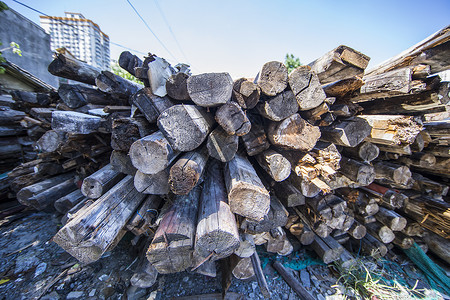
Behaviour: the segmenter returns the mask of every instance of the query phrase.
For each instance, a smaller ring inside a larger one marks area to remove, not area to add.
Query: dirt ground
[[[215,278],[188,272],[159,276],[155,285],[147,289],[133,287],[130,283],[130,279],[136,267],[137,250],[131,244],[132,235],[126,235],[114,250],[105,254],[98,262],[83,266],[51,240],[61,225],[59,217],[49,213],[31,211],[21,215],[20,219],[0,222],[0,299],[150,299],[170,299],[178,297],[222,292],[220,270]],[[345,291],[343,286],[337,283],[339,275],[327,266],[315,264],[294,273],[302,284],[316,299],[343,299]],[[261,256],[272,299],[300,299],[271,266],[267,257]],[[263,299],[255,280],[243,281],[233,278],[229,292],[241,294],[243,299]],[[429,288],[421,274],[410,265],[405,265],[404,269],[410,271],[409,283],[414,286],[418,279],[421,287]]]

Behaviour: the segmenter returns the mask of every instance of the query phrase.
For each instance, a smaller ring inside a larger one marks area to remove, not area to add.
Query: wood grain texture
[[[229,135],[222,127],[218,126],[208,136],[206,145],[209,155],[214,158],[222,162],[226,162],[232,160],[238,149],[239,136],[235,135]]]
[[[216,112],[215,119],[220,126],[230,135],[234,135],[241,136],[245,135],[249,132],[251,128],[251,124],[249,120],[244,112],[238,104],[234,102],[228,102],[218,108]]]
[[[314,108],[318,106],[324,101],[326,97],[325,93],[322,88],[319,81],[319,77],[313,72],[309,66],[299,66],[293,71],[289,74],[289,85],[295,96],[297,100],[298,104],[300,110],[308,110]]]
[[[199,106],[210,107],[218,106],[227,103],[231,98],[233,85],[233,81],[231,77],[228,73],[206,73],[192,76],[187,79],[187,87],[189,95],[193,102]]]
[[[256,82],[259,87],[264,94],[268,96],[274,96],[283,91],[287,87],[288,83],[288,72],[286,67],[283,63],[275,61],[271,61],[264,64],[262,68],[257,77]]]

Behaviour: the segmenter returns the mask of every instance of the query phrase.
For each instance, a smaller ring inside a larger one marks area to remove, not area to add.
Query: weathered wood
[[[270,204],[270,198],[269,193],[265,188],[250,162],[244,157],[238,154],[236,154],[234,158],[226,164],[224,173],[230,207],[232,212],[257,221],[262,220],[269,210]]]
[[[215,119],[220,126],[230,135],[234,135],[241,136],[245,135],[249,132],[251,128],[251,124],[249,120],[246,115],[238,104],[234,102],[228,102],[218,108],[215,115]]]
[[[340,163],[340,167],[339,171],[350,179],[363,185],[368,185],[374,181],[375,177],[375,172],[374,167],[368,164],[344,157],[342,157]]]
[[[110,163],[112,167],[115,171],[123,173],[127,175],[133,175],[136,173],[137,169],[132,164],[130,156],[125,152],[124,152],[113,150],[111,153],[110,159]]]
[[[288,72],[286,67],[283,63],[275,61],[271,61],[264,64],[255,81],[260,88],[262,93],[268,96],[274,96],[279,93],[283,91],[287,87],[288,83]]]
[[[273,265],[276,270],[280,273],[283,278],[302,300],[311,300],[315,299],[302,285],[287,268],[286,268],[278,261],[276,261]]]
[[[267,99],[262,102],[256,106],[257,109],[262,116],[273,121],[280,121],[296,113],[299,109],[296,98],[291,90],[287,90],[273,97]]]
[[[221,105],[227,103],[231,98],[233,86],[233,81],[231,77],[228,73],[206,73],[192,76],[187,79],[187,89],[190,97],[195,104],[205,107],[212,107]]]
[[[365,225],[368,233],[369,233],[376,238],[382,242],[386,244],[391,242],[394,240],[395,236],[393,232],[389,227],[377,222],[373,222]]]
[[[195,242],[195,251],[203,257],[207,257],[213,252],[211,260],[216,260],[230,255],[238,249],[240,243],[238,231],[235,218],[230,209],[228,202],[225,184],[220,166],[218,162],[214,162],[209,165],[203,186],[203,190],[201,196]]]
[[[357,90],[364,85],[364,81],[358,76],[355,76],[329,83],[323,86],[322,87],[327,97],[335,97],[340,98],[345,96]]]
[[[314,233],[320,237],[324,238],[326,237],[331,233],[332,229],[325,224],[324,222],[320,221],[318,216],[316,215],[310,210],[303,206],[297,206],[299,207],[294,207],[294,210],[298,216],[299,216],[303,223],[305,223]]]
[[[318,127],[311,125],[301,118],[299,114],[295,114],[280,122],[270,122],[267,132],[269,141],[274,145],[284,149],[298,150],[303,151],[308,151],[313,148],[320,137],[321,133]]]
[[[413,189],[419,191],[423,193],[431,193],[437,195],[445,196],[447,195],[449,190],[449,186],[432,180],[421,175],[421,174],[412,172],[412,177],[411,177],[414,182],[412,188]]]
[[[250,130],[248,134],[242,136],[242,140],[247,153],[249,156],[253,156],[266,150],[271,146],[267,138],[264,128],[262,120],[257,118],[251,118],[252,125]]]
[[[255,273],[256,277],[260,290],[261,293],[265,299],[270,299],[271,295],[267,284],[266,279],[261,266],[261,262],[257,252],[256,251],[252,254],[251,258],[252,266]]]
[[[66,214],[69,210],[86,198],[79,189],[76,189],[76,190],[62,197],[55,201],[54,206],[57,211],[62,214]]]
[[[213,117],[204,108],[192,105],[175,105],[165,110],[158,118],[157,124],[159,128],[175,151],[192,151],[202,144],[212,129],[214,122]],[[183,124],[183,126],[179,126],[179,124]]]
[[[350,236],[357,240],[361,239],[365,236],[367,232],[366,227],[355,221],[352,225],[347,232]]]
[[[100,70],[94,67],[72,57],[61,53],[57,53],[53,61],[48,65],[48,71],[53,75],[81,82],[92,85],[95,85],[95,81],[96,77],[100,74]]]
[[[261,91],[258,85],[245,78],[240,78],[234,82],[233,86],[232,95],[232,100],[236,102],[244,109],[251,109],[255,107],[258,102],[260,98]]]
[[[36,147],[42,152],[46,153],[55,151],[63,145],[63,143],[67,141],[67,136],[65,132],[53,130],[48,130],[50,131],[45,132],[36,143]]]
[[[300,113],[303,118],[313,125],[321,126],[325,126],[323,120],[322,122],[322,117],[329,113],[329,105],[325,102],[314,108]]]
[[[380,199],[379,205],[383,206],[390,209],[400,208],[403,207],[405,200],[409,198],[405,195],[399,192],[385,187],[374,183],[372,183],[366,187],[362,187],[361,189],[370,193]]]
[[[291,173],[290,177],[288,178],[289,182],[293,184],[293,186],[300,190],[302,194],[306,197],[314,197],[320,193],[321,192],[321,188],[311,181],[304,180],[301,176],[297,176],[295,173]]]
[[[311,247],[316,253],[323,261],[324,263],[328,264],[339,259],[340,255],[343,253],[344,249],[335,239],[330,236],[323,238],[316,236],[311,246]]]
[[[108,164],[96,172],[89,176],[84,179],[81,188],[82,194],[91,199],[96,199],[100,197],[107,191],[119,182],[125,175],[113,169],[111,164]]]
[[[287,159],[281,154],[271,149],[269,149],[257,155],[256,159],[260,166],[269,174],[271,178],[278,182],[285,180],[290,175],[291,171],[291,165]]]
[[[99,117],[71,111],[52,111],[52,129],[55,130],[66,132],[82,134],[87,134],[99,131],[99,129],[102,124],[102,119]]]
[[[136,212],[130,219],[126,225],[126,229],[130,231],[137,236],[145,234],[146,236],[153,237],[155,225],[156,218],[159,212],[158,209],[163,200],[157,195],[149,195],[142,203],[139,207]]]
[[[174,150],[162,133],[158,130],[157,132],[138,140],[131,145],[129,153],[133,166],[143,173],[148,174],[155,174],[165,169],[180,153],[180,152]]]
[[[172,75],[167,79],[166,86],[166,91],[168,96],[176,100],[182,101],[186,100],[190,100],[190,98],[187,87],[187,80],[190,76],[185,73],[180,72]]]
[[[172,241],[168,244],[163,242],[157,243],[152,243],[149,248],[147,252],[147,258],[160,274],[167,274],[179,272],[183,271],[190,267],[193,263],[193,241],[190,239],[185,239],[183,240]]]
[[[167,97],[160,97],[153,94],[151,89],[146,87],[146,88],[141,89],[131,96],[130,100],[142,113],[147,120],[151,123],[155,123],[159,115],[165,110],[175,104]]]
[[[314,240],[315,235],[313,231],[310,228],[310,227],[303,222],[298,223],[294,224],[288,230],[299,240],[302,245],[310,245]]]
[[[76,185],[73,178],[71,178],[62,182],[50,187],[43,191],[38,194],[36,194],[26,200],[26,201],[22,200],[23,204],[30,206],[38,210],[42,210],[46,208],[51,205],[53,209],[54,202],[58,199],[72,192],[77,189]]]
[[[170,65],[164,58],[153,56],[148,63],[147,62],[148,60],[146,59],[143,64],[148,66],[147,76],[149,84],[153,94],[162,97],[166,96],[167,93],[166,88],[166,83],[169,77],[174,73],[174,69]]]
[[[90,103],[98,105],[110,105],[114,104],[119,105],[126,104],[119,99],[114,98],[96,89],[91,88],[84,85],[61,84],[58,90],[58,93],[62,101],[70,108],[75,109],[81,107]]]
[[[249,257],[256,251],[255,244],[253,238],[254,237],[247,237],[248,233],[240,233],[239,237],[240,239],[239,243],[239,247],[234,251],[234,254],[242,258]]]
[[[383,179],[402,185],[408,185],[411,179],[411,172],[408,167],[384,162],[378,162],[374,164],[375,179]]]
[[[149,124],[144,118],[118,118],[113,120],[112,124],[111,133],[111,147],[115,150],[121,151],[128,152],[132,144],[137,140],[144,137],[150,135],[158,129]]]
[[[403,249],[407,249],[411,248],[414,244],[415,242],[413,238],[408,236],[401,232],[395,232],[395,237],[393,241],[391,242],[395,245]]]
[[[290,182],[286,180],[281,182],[276,183],[273,187],[275,194],[280,201],[287,207],[292,207],[305,204],[305,196]]]
[[[131,75],[135,76],[135,68],[138,67],[142,67],[143,63],[141,59],[135,55],[134,55],[128,51],[123,51],[120,55],[118,61],[119,66],[130,73]]]
[[[38,93],[26,91],[16,90],[12,91],[10,91],[10,94],[14,100],[14,102],[18,102],[27,106],[48,106],[53,100],[52,94],[46,93]]]
[[[386,246],[381,242],[375,238],[370,234],[366,234],[364,238],[360,240],[354,241],[352,241],[352,244],[356,247],[361,248],[362,252],[366,255],[369,255],[377,259],[378,258],[383,257],[387,254],[388,250]]]
[[[6,125],[0,126],[0,137],[14,136],[18,136],[23,135],[27,132],[25,130],[21,125],[17,124],[18,125]]]
[[[325,93],[320,85],[319,78],[315,72],[313,72],[309,66],[299,66],[289,74],[289,85],[295,96],[297,100],[298,104],[300,110],[308,110],[316,107],[320,105],[324,101],[326,97]]]
[[[250,257],[240,258],[234,255],[233,255],[229,258],[231,259],[232,271],[233,276],[238,279],[243,280],[247,279],[252,278],[255,274],[252,264],[251,258]]]
[[[144,247],[139,256],[139,260],[137,264],[137,268],[136,268],[134,273],[130,279],[130,282],[132,286],[140,288],[150,288],[156,283],[159,272],[158,274],[157,270],[153,266],[147,259],[145,254],[147,247]]]
[[[147,174],[137,171],[134,177],[134,185],[137,191],[141,193],[147,194],[160,195],[168,194],[170,190],[168,182],[169,178],[169,172],[168,168],[167,168],[155,174]]]
[[[223,128],[219,126],[211,132],[208,136],[206,146],[208,151],[208,155],[222,162],[226,162],[232,160],[238,149],[239,136],[235,135],[231,135],[227,134]]]
[[[344,147],[342,151],[343,154],[351,157],[359,159],[368,163],[369,163],[378,157],[379,153],[379,149],[378,146],[372,143],[368,142],[363,142],[361,143],[355,147]]]
[[[127,99],[136,92],[144,86],[133,82],[123,78],[109,71],[102,71],[95,80],[95,84],[100,90],[104,92],[109,93],[122,98]]]
[[[358,117],[348,119],[333,123],[331,126],[321,127],[321,139],[325,141],[331,142],[341,146],[354,147],[361,143],[362,141],[370,135],[372,127],[370,125],[367,121]]]
[[[170,169],[169,178],[168,178],[170,189],[174,194],[181,195],[185,195],[189,193],[191,189],[195,187],[199,181],[205,169],[205,167],[209,157],[206,149],[207,148],[203,147],[197,150],[186,153],[177,160]]]
[[[389,209],[383,208],[385,207],[380,207],[378,212],[379,213],[375,214],[375,217],[378,221],[386,226],[388,226],[391,230],[396,231],[400,231],[404,229],[407,223],[406,219],[395,212]]]
[[[4,125],[18,123],[23,119],[26,115],[23,111],[13,110],[9,108],[0,106],[0,125]]]
[[[426,243],[428,245],[428,249],[446,262],[450,264],[450,241],[438,235],[431,232],[426,232],[428,233],[423,236],[423,239]]]
[[[323,84],[355,76],[362,76],[363,73],[369,62],[370,58],[367,56],[347,46],[341,45],[336,48],[328,52],[318,59],[309,64],[312,70],[318,74],[321,83]]]
[[[419,168],[417,169],[423,168],[428,169],[434,167],[436,163],[436,158],[433,154],[421,152],[413,152],[411,156],[407,157],[400,157],[398,161],[408,167]]]

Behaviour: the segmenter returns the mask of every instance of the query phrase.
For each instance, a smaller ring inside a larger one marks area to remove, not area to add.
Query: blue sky
[[[97,23],[104,32],[110,36],[111,41],[145,53],[150,52],[166,58],[172,63],[188,61],[192,65],[193,73],[214,72],[229,72],[233,78],[246,77],[254,77],[264,63],[273,60],[283,61],[286,53],[291,53],[300,58],[302,63],[307,64],[328,51],[342,44],[352,47],[371,57],[369,68],[401,52],[435,32],[450,24],[450,0],[408,1],[383,0],[375,1],[318,0],[310,1],[262,1],[168,0],[130,0],[159,38],[173,54],[174,58],[162,47],[134,12],[126,0],[62,0],[58,1],[40,0],[18,0],[49,15],[56,16],[63,16],[65,11],[78,12]],[[39,24],[39,14],[28,9],[11,0],[3,0],[6,4],[26,17]],[[185,55],[179,49],[169,30],[156,4],[161,8]],[[111,58],[116,60],[124,49],[111,45]]]

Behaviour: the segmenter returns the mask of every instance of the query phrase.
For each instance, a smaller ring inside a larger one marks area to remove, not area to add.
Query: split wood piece
[[[196,254],[194,251],[193,258],[193,266],[198,266],[199,262],[201,265],[195,269],[196,273],[210,277],[217,277],[217,273],[216,262],[214,261],[209,260],[204,262],[204,258],[196,256]],[[220,295],[222,294],[218,294],[216,295]]]
[[[375,213],[375,218],[381,223],[388,227],[393,231],[400,231],[404,229],[407,223],[407,220],[392,210],[384,208],[385,207],[381,207],[380,206],[379,211],[376,215]]]
[[[138,67],[142,67],[143,63],[141,59],[138,56],[134,55],[128,51],[123,51],[120,55],[118,61],[119,66],[131,74],[131,75],[135,76],[135,68]]]
[[[99,117],[71,111],[52,111],[52,129],[55,130],[66,132],[82,134],[87,134],[91,133],[98,132],[102,124],[102,119]]]
[[[149,83],[151,89],[153,94],[157,96],[163,97],[167,95],[166,87],[166,83],[169,77],[174,73],[174,69],[170,65],[165,59],[159,57],[153,56],[151,61],[147,63],[148,68],[147,75]],[[147,59],[144,63],[144,67],[147,62]]]
[[[65,132],[53,130],[49,130],[44,133],[36,143],[38,150],[45,153],[54,152],[62,146],[67,140],[67,135]]]
[[[195,252],[203,257],[207,257],[212,254],[210,260],[217,260],[229,256],[238,249],[240,243],[238,231],[235,218],[229,207],[222,171],[218,162],[214,162],[209,165],[203,186],[200,203],[195,241]]]
[[[435,195],[447,196],[449,190],[449,186],[432,180],[421,175],[421,174],[412,172],[412,179],[414,182],[412,188],[413,189],[419,191],[423,193],[431,193]]]
[[[69,108],[74,109],[79,108],[90,103],[98,105],[110,105],[115,104],[120,105],[125,103],[100,91],[83,85],[61,84],[58,91],[60,98]]]
[[[366,187],[361,187],[361,189],[372,194],[380,199],[379,205],[390,209],[403,208],[404,204],[408,198],[407,196],[399,192],[385,187],[374,183],[373,183]]]
[[[321,132],[318,127],[311,125],[301,118],[299,114],[295,114],[280,122],[270,122],[267,133],[269,141],[274,145],[287,150],[292,149],[290,150],[310,151],[315,145],[321,135]]]
[[[111,133],[111,147],[115,150],[121,151],[128,152],[132,144],[137,140],[144,137],[150,135],[157,130],[149,124],[144,118],[118,118],[113,120],[112,124]]]
[[[256,159],[259,164],[270,176],[274,180],[278,182],[283,181],[288,178],[291,172],[291,165],[289,161],[281,154],[271,149],[269,149],[261,153],[256,156]]]
[[[291,234],[292,234],[299,240],[302,245],[310,245],[314,240],[315,235],[313,231],[303,222],[299,222],[301,223],[296,223],[291,226],[290,226],[289,230]]]
[[[354,222],[350,228],[347,231],[348,234],[355,239],[358,240],[362,239],[366,235],[367,231],[365,226],[356,221],[354,221]]]
[[[403,249],[407,249],[411,248],[414,244],[415,242],[413,238],[408,236],[401,232],[395,232],[395,237],[393,241],[391,242],[395,245]]]
[[[315,235],[315,239],[311,245],[311,247],[322,260],[324,263],[328,264],[332,262],[337,261],[340,257],[344,250],[344,249],[335,239],[330,236],[323,238]]]
[[[70,221],[73,219],[77,212],[81,211],[82,210],[86,210],[93,202],[93,200],[90,200],[86,198],[84,198],[77,204],[68,211],[61,219],[61,223],[64,225],[65,225]]]
[[[262,220],[269,210],[270,204],[270,197],[269,193],[265,188],[250,162],[243,156],[236,154],[234,158],[226,164],[224,173],[230,207],[232,212],[257,221]]]
[[[240,229],[248,233],[252,234],[256,234],[260,233],[267,232],[278,227],[285,226],[288,220],[288,212],[278,199],[272,195],[270,201],[270,208],[268,212],[264,217],[264,219],[258,222],[248,219],[243,220],[240,225]]]
[[[182,101],[189,100],[190,100],[190,98],[187,87],[187,80],[189,77],[189,75],[185,73],[180,72],[172,75],[167,79],[166,86],[166,91],[168,96],[176,100]]]
[[[300,113],[302,117],[308,121],[310,123],[314,125],[321,126],[326,126],[322,121],[322,117],[324,117],[330,111],[329,109],[329,105],[325,102],[314,108]]]
[[[391,153],[403,155],[411,155],[412,153],[412,151],[410,145],[405,145],[395,146],[391,145],[389,146],[387,145],[377,144],[377,146],[381,152],[382,151],[385,152],[389,154]]]
[[[350,157],[358,159],[366,162],[369,163],[378,157],[379,153],[379,147],[376,145],[372,143],[368,142],[363,142],[361,143],[355,147],[344,147],[342,151],[342,155],[343,154]]]
[[[54,236],[53,240],[66,251],[83,263],[88,263],[93,262],[99,259],[105,251],[110,250],[111,246],[116,243],[121,231],[144,198],[146,196],[139,193],[134,189],[132,176],[127,176],[121,181],[91,205],[84,211],[78,212],[73,219],[69,222]]]
[[[76,190],[62,197],[55,201],[54,206],[57,211],[62,214],[66,214],[69,210],[86,198],[79,189],[76,189]]]
[[[345,249],[341,255],[338,264],[339,262],[339,266],[345,270],[349,270],[354,268],[354,267],[357,263],[356,259],[354,257],[350,252]]]
[[[169,164],[181,153],[174,150],[162,133],[161,131],[157,131],[157,132],[138,140],[131,145],[129,153],[133,166],[143,173],[148,174],[155,174],[160,172],[169,166]]]
[[[277,228],[271,230],[266,246],[266,251],[268,252],[277,253],[278,255],[285,256],[290,255],[293,251],[293,246],[287,237],[286,233],[285,232],[281,227],[277,227]]]
[[[209,157],[207,151],[206,147],[201,147],[203,148],[197,150],[186,153],[177,160],[170,169],[169,177],[168,182],[170,189],[174,194],[181,195],[185,195],[189,193],[197,184],[202,176],[207,162]],[[207,177],[211,176],[209,173]]]
[[[423,236],[423,239],[426,243],[428,245],[428,249],[446,262],[450,264],[450,241],[438,235],[431,232],[426,232],[428,233]]]
[[[0,137],[15,136],[19,136],[24,135],[26,134],[26,130],[20,125],[18,124],[14,124],[16,125],[8,125],[0,126]]]
[[[409,167],[414,167],[419,169],[422,168],[428,169],[434,167],[436,163],[436,158],[433,154],[421,152],[414,152],[411,156],[407,157],[401,157],[399,158],[399,162]]]
[[[290,182],[286,180],[281,182],[276,183],[273,187],[275,194],[280,201],[287,207],[292,207],[305,204],[305,196]]]
[[[286,67],[283,63],[275,61],[271,61],[264,64],[255,81],[260,88],[262,93],[268,96],[274,96],[277,94],[282,92],[287,87],[288,83],[288,71]]]
[[[411,181],[411,171],[407,166],[403,166],[385,162],[378,162],[374,164],[375,175],[375,179],[382,179],[402,185],[408,185]]]
[[[415,117],[396,115],[359,115],[358,118],[361,118],[367,121],[372,128],[369,136],[367,136],[366,141],[390,146],[391,145],[412,144],[419,133],[424,127],[413,118]]]
[[[359,190],[348,188],[343,188],[336,190],[336,193],[341,196],[347,201],[348,207],[350,207],[352,211],[363,216],[371,216],[375,214],[379,211],[379,207],[377,203],[376,197],[371,196]]]
[[[131,96],[130,100],[132,104],[134,104],[144,116],[150,123],[155,123],[160,114],[168,108],[175,104],[167,97],[160,97],[153,94],[150,88],[146,87],[146,88],[141,89]]]
[[[283,278],[302,300],[313,300],[315,299],[303,286],[295,277],[292,273],[292,271],[290,271],[285,267],[278,261],[276,261],[273,265],[274,267],[280,274]]]
[[[341,45],[336,48],[328,52],[318,59],[310,63],[309,65],[314,72],[318,74],[319,79],[322,84],[328,83],[356,76],[362,76],[371,58],[345,45]]]
[[[50,187],[38,194],[32,196],[32,197],[28,198],[26,202],[24,200],[24,205],[31,206],[38,210],[42,210],[46,209],[46,208],[51,205],[52,209],[55,201],[60,198],[76,190],[77,188],[73,178],[71,178],[62,182]]]
[[[312,211],[308,209],[303,206],[298,206],[300,207],[294,207],[294,209],[297,214],[300,218],[314,233],[320,237],[324,238],[326,237],[331,233],[332,229],[319,219],[319,217],[315,215]]]
[[[335,105],[331,105],[329,109],[332,114],[337,117],[350,117],[354,115],[356,113],[353,113],[349,106],[350,105],[344,104],[333,104]]]
[[[134,273],[130,279],[130,282],[132,286],[140,288],[150,288],[156,283],[158,275],[159,274],[154,266],[150,263],[146,257],[145,252],[148,247],[144,247],[142,255],[140,254],[136,269],[135,269]]]
[[[271,146],[267,138],[264,128],[263,121],[257,118],[251,118],[251,123],[252,123],[250,131],[245,135],[241,137],[246,151],[249,156],[253,156],[258,154],[266,150]]]
[[[406,227],[402,230],[402,232],[409,236],[414,237],[423,237],[426,231],[424,227],[421,226],[421,224],[409,218],[405,218],[407,219],[407,223]]]
[[[364,85],[364,81],[358,76],[354,76],[349,78],[348,78],[329,83],[323,86],[322,87],[327,97],[332,97],[341,98],[357,90],[363,86]]]
[[[151,244],[147,251],[147,258],[160,274],[169,274],[174,273],[181,272],[192,266],[193,262],[193,239],[185,239],[181,240],[173,241],[168,244],[164,242],[156,243]]]
[[[107,191],[117,184],[117,183],[123,179],[124,174],[118,172],[113,169],[111,164],[107,164],[107,165],[100,169],[96,172],[89,176],[84,179],[81,188],[82,194],[91,199],[96,199],[100,197]]]
[[[52,94],[46,93],[38,93],[26,91],[16,90],[14,90],[9,92],[15,102],[22,102],[22,104],[33,106],[37,105],[38,106],[48,106],[53,100]]]
[[[388,250],[385,244],[384,244],[370,234],[368,234],[370,233],[366,234],[364,238],[360,240],[353,240],[352,243],[356,249],[357,249],[361,248],[362,252],[366,255],[372,256],[376,259],[383,257],[387,254]]]
[[[169,172],[168,168],[167,168],[155,174],[145,174],[138,170],[134,177],[134,185],[137,191],[144,194],[163,195],[168,194],[170,190],[168,182],[169,178]]]
[[[136,92],[144,86],[133,82],[123,78],[109,71],[102,71],[95,80],[95,85],[102,91],[116,96],[122,98],[127,99]]]
[[[251,257],[240,258],[234,255],[232,255],[231,257],[230,255],[233,276],[238,279],[243,280],[249,279],[256,275],[252,265]]]
[[[359,144],[370,135],[372,128],[370,124],[365,120],[358,117],[351,118],[333,123],[331,126],[322,127],[320,128],[322,140],[334,143],[338,145],[349,147],[355,147]]]
[[[377,222],[373,222],[365,225],[368,233],[369,233],[376,238],[382,242],[386,244],[387,244],[393,241],[395,237],[395,235],[391,229],[389,227]]]
[[[233,86],[233,81],[231,77],[228,73],[206,73],[192,76],[187,79],[187,89],[190,97],[195,104],[204,107],[215,107],[227,103],[231,98]]]
[[[423,148],[424,152],[432,154],[437,157],[439,157],[450,158],[450,147],[446,146],[442,146],[435,144],[430,144],[429,146],[424,149]]]
[[[306,197],[311,198],[316,196],[322,191],[321,187],[322,188],[327,192],[331,191],[330,187],[318,178],[316,176],[316,182],[308,181],[301,178],[303,177],[298,176],[294,173],[291,173],[290,177],[287,180],[296,188],[301,191],[302,194]],[[318,185],[315,184],[318,182]]]
[[[256,250],[255,244],[253,238],[246,233],[240,233],[239,236],[239,246],[234,252],[234,254],[242,258],[246,257],[250,257]]]
[[[322,88],[317,75],[309,66],[299,66],[289,74],[289,85],[294,94],[298,104],[300,111],[309,110],[314,108],[318,106],[324,102],[326,97],[325,93]]]
[[[227,162],[233,159],[238,149],[239,137],[236,135],[228,135],[222,127],[218,126],[208,135],[206,146],[209,156],[210,156],[222,162]]]
[[[340,163],[340,167],[339,171],[347,177],[354,181],[359,183],[363,185],[368,185],[372,183],[376,177],[374,167],[368,164],[344,157],[342,157]]]
[[[95,85],[95,81],[96,77],[100,74],[100,70],[86,63],[76,59],[74,57],[60,53],[56,53],[53,61],[48,65],[48,71],[53,75],[81,82],[92,85]]]
[[[258,85],[245,78],[240,78],[233,83],[232,100],[236,102],[244,109],[250,109],[254,108],[259,101],[261,92],[261,90]]]
[[[269,299],[271,298],[271,294],[264,274],[262,268],[260,259],[257,252],[256,251],[252,254],[251,259],[252,266],[260,289],[261,293],[265,299]]]
[[[249,120],[244,112],[238,104],[234,102],[228,102],[218,108],[215,115],[215,119],[220,126],[230,135],[234,135],[241,136],[245,135],[249,132],[251,128],[251,124]]]
[[[191,151],[200,146],[207,137],[211,130],[214,123],[214,119],[204,108],[193,105],[175,105],[163,111],[158,118],[157,125],[175,151]]]
[[[149,195],[143,202],[141,206],[137,210],[135,215],[131,217],[131,218],[126,225],[126,229],[130,231],[137,236],[145,234],[147,236],[153,236],[152,233],[153,229],[155,226],[155,221],[158,214],[158,209],[162,201],[160,197],[156,195]]]
[[[14,124],[19,122],[27,116],[24,112],[4,107],[0,107],[0,125]]]
[[[16,197],[19,202],[24,205],[33,197],[45,191],[50,188],[59,184],[69,179],[74,177],[74,173],[66,173],[47,179],[41,181],[27,186],[18,191]]]
[[[299,109],[296,98],[291,90],[286,90],[275,96],[267,99],[262,102],[256,106],[257,109],[262,116],[273,121],[280,121],[296,113]]]
[[[199,206],[199,201],[201,189],[198,187],[194,187],[188,195],[177,195],[174,200],[172,206],[164,215],[155,234],[155,235],[151,245],[161,243],[170,245],[172,242],[185,240],[191,242],[191,247],[193,247],[196,226],[197,224],[197,214]]]

